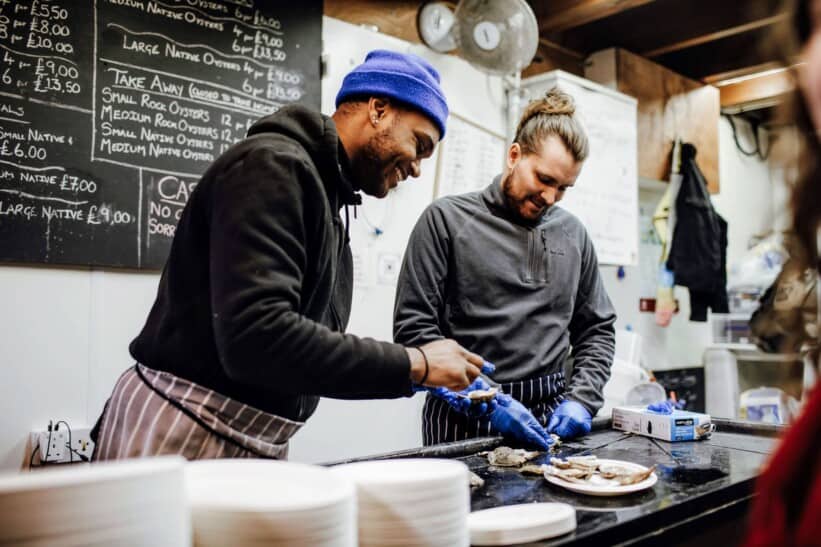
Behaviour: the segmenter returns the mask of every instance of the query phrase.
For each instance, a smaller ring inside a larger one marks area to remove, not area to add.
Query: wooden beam
[[[400,38],[413,43],[420,43],[416,22],[417,11],[421,2],[413,0],[324,0],[324,15],[355,24],[372,26],[377,28],[379,32]]]
[[[766,74],[726,85],[718,85],[719,89],[722,108],[754,103],[763,104],[767,102],[774,104],[780,102],[786,94],[790,93],[794,89],[795,83],[792,74],[787,68],[778,72]]]
[[[528,77],[553,70],[560,69],[580,76],[584,75],[585,56],[579,53],[563,47],[548,40],[540,39],[536,54],[532,62],[522,73],[522,77]]]
[[[723,81],[747,76],[780,68],[784,65],[779,61],[772,61],[764,63],[750,66],[746,66],[741,68],[709,75],[702,78],[705,83],[715,85],[719,82]]]
[[[641,55],[648,58],[653,58],[668,53],[696,46],[724,38],[776,24],[787,20],[789,13],[781,13],[776,15],[703,35],[697,36],[648,51],[642,52]]]
[[[544,37],[559,42],[564,46],[580,52],[590,53],[611,47],[618,47],[636,52],[650,52],[662,55],[657,51],[675,44],[689,45],[700,42],[700,37],[713,35],[711,40],[716,41],[716,34],[728,29],[750,24],[754,27],[785,13],[782,0],[744,0],[742,10],[737,1],[717,0],[658,0],[576,28]],[[754,28],[746,33],[756,33]]]
[[[763,27],[754,30],[730,36],[688,48],[664,54],[657,57],[653,60],[691,78],[700,80],[707,76],[740,69],[765,63],[777,61],[779,56],[775,47],[765,47],[772,42],[772,30],[768,27]]]
[[[535,12],[539,21],[540,32],[557,32],[580,26],[649,3],[655,0],[544,0],[535,3]]]

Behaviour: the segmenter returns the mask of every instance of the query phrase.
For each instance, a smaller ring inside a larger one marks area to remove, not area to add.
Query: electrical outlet
[[[71,443],[72,450],[66,456],[63,461],[75,462],[82,461],[90,461],[95,445],[90,436],[91,428],[85,427],[72,428]]]
[[[52,428],[52,432],[44,431],[39,432],[40,461],[46,463],[54,463],[62,461],[67,451],[68,435],[68,431],[64,429],[56,430]]]
[[[62,423],[52,429],[49,437],[49,431],[32,431],[31,436],[31,444],[33,448],[39,445],[39,464],[45,464],[89,462],[94,449],[94,444],[90,437],[90,427],[72,427],[70,435],[67,427]]]

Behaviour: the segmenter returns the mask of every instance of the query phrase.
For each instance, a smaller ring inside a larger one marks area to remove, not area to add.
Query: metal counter
[[[502,444],[501,437],[489,437],[330,463],[334,465],[356,461],[410,457],[430,457],[459,459],[484,480],[484,487],[472,490],[471,505],[473,510],[530,502],[564,502],[576,507],[578,524],[576,532],[527,546],[592,545],[648,545],[662,542],[666,545],[713,545],[721,542],[722,547],[729,547],[743,539],[746,514],[752,494],[754,480],[783,427],[713,418],[717,428],[709,440],[671,443],[611,430],[609,419],[596,419],[592,433],[578,441],[564,443],[555,454],[541,456],[531,463],[546,463],[551,455],[564,456],[593,454],[601,458],[627,460],[647,466],[655,465],[659,480],[652,489],[626,496],[598,497],[576,494],[548,483],[542,477],[522,475],[517,469],[491,467],[478,452],[492,449]]]

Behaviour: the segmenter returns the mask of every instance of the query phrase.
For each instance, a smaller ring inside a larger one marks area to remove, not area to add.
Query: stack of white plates
[[[221,546],[244,547],[256,546],[285,547],[315,546],[320,547],[354,547],[356,543],[355,491],[352,483],[323,467],[282,461],[237,459],[233,460],[208,460],[189,463],[185,469],[193,520],[194,544],[199,547]]]
[[[105,546],[154,547],[159,546],[190,547],[190,515],[185,498],[184,459],[176,457],[158,458],[101,463],[0,476],[0,544],[35,546]]]
[[[467,518],[470,509],[469,474],[467,466],[457,461],[433,459],[399,459],[356,463],[337,466],[332,470],[339,475],[353,480],[357,490],[359,547],[380,546],[384,547],[397,546],[456,547],[469,545]]]

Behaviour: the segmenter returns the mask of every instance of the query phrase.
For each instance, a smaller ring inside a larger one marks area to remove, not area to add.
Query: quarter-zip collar
[[[490,212],[506,219],[518,225],[528,228],[538,227],[555,206],[548,207],[545,212],[536,219],[531,221],[523,218],[515,210],[511,208],[503,192],[502,188],[501,179],[502,175],[497,175],[492,182],[482,193],[482,198]]]

